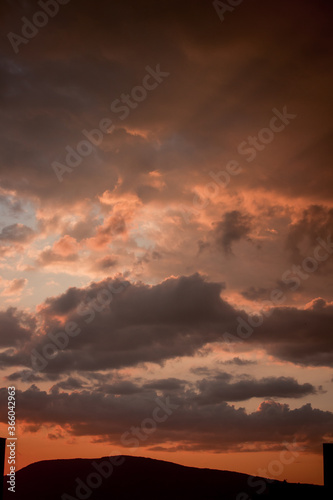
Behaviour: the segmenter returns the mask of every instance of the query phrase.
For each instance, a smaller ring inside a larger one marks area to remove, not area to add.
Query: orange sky
[[[300,453],[298,459],[283,467],[282,480],[322,483],[321,443],[332,441],[332,323],[333,221],[331,151],[331,6],[322,1],[243,2],[220,18],[212,2],[143,1],[80,3],[71,2],[24,44],[6,33],[22,33],[22,16],[32,20],[37,7],[34,1],[16,2],[7,1],[0,22],[6,41],[0,49],[2,122],[0,173],[0,325],[1,408],[7,408],[7,386],[16,386],[18,434],[18,467],[46,458],[95,457],[117,450],[202,467],[222,468],[259,475],[285,451],[285,443],[296,442]],[[131,450],[122,437],[144,422],[157,428],[143,439],[138,450]],[[159,399],[177,407],[164,421],[149,423]],[[6,417],[4,413],[1,431],[6,438]]]
[[[184,465],[196,467],[235,471],[279,480],[285,479],[289,482],[298,482],[300,477],[305,477],[304,482],[316,484],[323,484],[323,460],[320,454],[299,453],[298,455],[286,454],[286,459],[291,462],[287,465],[280,460],[281,452],[262,452],[226,453],[178,452],[167,454],[163,452],[153,452],[144,446],[132,450],[122,447],[107,446],[102,444],[96,444],[92,447],[89,439],[80,439],[65,446],[61,440],[55,440],[50,442],[47,438],[47,433],[43,432],[38,441],[38,445],[36,449],[36,434],[24,434],[20,435],[17,451],[17,465],[19,469],[36,460],[36,453],[39,460],[47,460],[69,458],[91,458],[123,454],[127,455],[144,456],[162,460],[172,461]],[[5,473],[9,471],[9,467],[6,463]],[[1,426],[2,432],[6,432],[5,426]]]

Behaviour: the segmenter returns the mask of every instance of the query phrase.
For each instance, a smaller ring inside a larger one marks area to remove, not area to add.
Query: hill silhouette
[[[15,495],[7,490],[7,475],[4,479],[4,500],[15,498],[15,500],[91,500],[132,500],[136,498],[144,500],[188,500],[239,500],[260,499],[264,500],[277,499],[287,500],[292,499],[325,499],[324,487],[316,485],[297,484],[280,481],[267,482],[264,478],[253,477],[240,473],[183,466],[170,462],[130,456],[106,457],[96,459],[72,459],[43,461],[31,464],[16,473],[16,490]]]

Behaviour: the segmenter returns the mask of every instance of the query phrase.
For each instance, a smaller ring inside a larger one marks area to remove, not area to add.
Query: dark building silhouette
[[[0,438],[0,499],[2,500],[3,498],[3,489],[4,473],[5,455],[6,443],[6,439],[4,438]]]
[[[323,446],[323,450],[324,472],[324,481],[325,489],[328,491],[333,493],[333,443],[324,443]]]

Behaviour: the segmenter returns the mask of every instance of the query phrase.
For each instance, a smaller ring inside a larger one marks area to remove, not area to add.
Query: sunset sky
[[[187,465],[225,469],[302,482],[322,483],[322,442],[333,442],[332,368],[333,364],[333,255],[332,84],[332,4],[326,0],[234,1],[225,9],[207,0],[46,1],[18,0],[1,1],[1,22],[0,291],[0,325],[1,407],[6,410],[7,386],[17,387],[18,468],[38,460],[128,454],[163,459]],[[134,447],[123,438],[152,416],[157,400],[170,403],[175,409]],[[290,446],[296,455],[275,477],[270,466]],[[6,412],[1,412],[0,435],[7,438]]]

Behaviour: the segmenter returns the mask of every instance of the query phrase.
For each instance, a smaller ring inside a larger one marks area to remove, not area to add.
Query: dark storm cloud
[[[257,362],[252,360],[242,359],[238,357],[234,357],[233,359],[223,362],[223,364],[229,365],[235,364],[233,365],[241,366],[257,364]]]
[[[107,271],[116,266],[118,260],[111,256],[106,256],[102,258],[97,260],[93,265],[93,269],[97,271]]]
[[[266,349],[268,353],[280,359],[311,366],[333,366],[333,340],[332,331],[333,305],[319,299],[313,302],[312,306],[306,309],[298,309],[294,307],[281,307],[273,309],[270,317],[264,320],[263,326],[256,329],[249,341],[253,341],[256,346],[262,345]]]
[[[43,305],[43,314],[46,314],[50,316],[64,315],[75,310],[77,307],[81,298],[83,299],[84,295],[84,291],[79,289],[75,287],[71,287],[64,293],[59,296],[46,299]]]
[[[20,370],[22,371],[14,372],[6,377],[6,380],[11,381],[19,381],[28,379],[31,384],[31,382],[54,381],[60,378],[58,374],[41,374],[37,372],[34,372],[30,370]]]
[[[60,388],[61,389],[65,391],[67,390],[69,391],[73,391],[84,388],[84,382],[74,377],[68,377],[65,381],[61,381],[56,384],[51,388],[51,392],[58,392]]]
[[[96,283],[92,283],[88,288],[72,288],[58,297],[47,299],[46,303],[45,314],[65,314],[68,310],[68,303],[73,308],[85,303],[89,299],[95,299],[104,287],[120,291],[114,294],[109,307],[113,310],[114,318],[118,326],[150,324],[189,324],[195,325],[204,322],[209,318],[213,321],[217,321],[224,316],[233,317],[233,308],[225,302],[221,300],[219,295],[225,286],[219,283],[211,283],[205,280],[198,274],[187,277],[170,278],[154,286],[150,286],[140,283],[132,285],[127,281],[113,280],[109,279]],[[90,313],[80,315],[89,317]],[[96,321],[100,320],[96,313]],[[105,310],[106,316],[109,310]]]
[[[199,274],[190,277],[170,278],[157,285],[150,286],[139,283],[131,285],[127,282],[114,281],[108,279],[81,289],[73,287],[59,297],[49,298],[39,309],[38,319],[47,335],[38,336],[32,321],[24,334],[33,338],[24,347],[1,355],[1,360],[5,366],[31,366],[33,351],[45,360],[37,359],[35,368],[52,374],[80,370],[93,371],[131,366],[146,362],[161,363],[166,360],[181,356],[193,355],[205,346],[218,342],[230,349],[229,339],[225,339],[225,332],[232,334],[236,351],[257,348],[263,349],[276,358],[307,366],[333,366],[333,338],[331,334],[333,315],[333,306],[319,299],[306,309],[298,309],[294,307],[277,307],[265,312],[261,327],[251,327],[248,321],[253,321],[242,311],[238,311],[221,298],[222,284],[206,282]],[[44,357],[45,345],[50,344],[56,345],[58,336],[63,338],[64,326],[59,323],[59,317],[63,317],[66,324],[76,323],[77,334],[67,336],[68,344],[63,350],[55,348],[56,354],[50,359]],[[7,327],[5,331],[6,345],[14,345]],[[9,315],[11,321],[22,313],[12,311]]]
[[[252,226],[252,217],[248,214],[243,214],[236,210],[229,212],[225,213],[221,222],[216,225],[215,232],[217,244],[221,247],[226,254],[232,253],[232,244],[242,239],[247,237],[250,233]]]
[[[246,299],[251,301],[258,302],[268,300],[270,300],[270,296],[274,287],[268,288],[253,286],[251,286],[246,289],[239,292]],[[290,291],[290,282],[284,282],[279,279],[275,281],[276,287],[280,290],[285,294]],[[299,289],[302,289],[303,285],[302,283],[299,283]]]
[[[41,252],[36,262],[37,265],[43,267],[47,267],[47,266],[55,263],[68,262],[75,262],[79,260],[78,254],[60,255],[57,253],[50,249]]]
[[[162,379],[149,382],[145,383],[143,387],[145,388],[158,390],[169,391],[178,390],[182,388],[186,382],[187,381],[177,379],[175,378],[170,378],[166,379]]]
[[[141,284],[129,285],[122,291],[114,294],[109,307],[99,313],[93,307],[94,303],[98,309],[100,293],[103,302],[103,291],[112,285],[112,280],[106,280],[85,289],[73,288],[58,298],[49,299],[42,310],[46,329],[56,331],[56,323],[53,317],[57,315],[63,315],[70,311],[67,316],[68,321],[77,321],[83,329],[78,336],[71,338],[69,348],[61,352],[49,365],[52,370],[70,369],[73,354],[76,358],[75,365],[77,369],[95,370],[104,367],[114,367],[129,366],[146,361],[160,362],[178,355],[192,354],[206,343],[215,339],[220,329],[219,322],[223,319],[227,324],[235,319],[235,313],[232,307],[220,299],[219,294],[223,288],[221,284],[205,282],[198,274],[187,278],[169,279],[153,287]],[[38,351],[46,339],[41,343],[37,340],[34,346]],[[206,322],[211,324],[210,329],[204,333]],[[122,287],[115,281],[114,288]],[[92,358],[89,353],[92,349],[95,353]],[[58,331],[62,330],[59,324]]]
[[[13,224],[8,226],[3,227],[0,233],[0,241],[12,243],[25,243],[31,241],[36,233],[30,228],[22,224]]]
[[[97,386],[97,390],[102,392],[106,394],[121,395],[128,395],[142,393],[143,389],[133,382],[124,380],[125,381],[121,381],[111,384],[104,384],[100,386]]]
[[[312,408],[310,404],[291,410],[288,405],[269,401],[263,402],[256,412],[247,414],[243,408],[238,409],[224,402],[205,406],[193,404],[192,397],[180,392],[169,399],[160,396],[160,401],[178,405],[166,421],[158,425],[158,430],[149,436],[149,446],[162,445],[168,442],[175,443],[176,448],[191,450],[244,450],[249,443],[256,443],[258,449],[267,445],[285,447],[280,443],[285,440],[291,442],[297,437],[305,447],[311,450],[319,451],[318,443],[332,434],[333,413]],[[48,393],[39,390],[35,385],[25,391],[17,391],[17,400],[20,410],[20,419],[30,425],[52,424],[62,426],[71,434],[77,436],[94,436],[98,440],[115,445],[125,444],[120,437],[134,426],[140,428],[143,420],[149,418],[156,407],[156,394],[152,393],[145,396],[132,394],[128,395],[118,395],[89,392],[67,394],[59,392]],[[0,402],[6,404],[7,389],[0,389]],[[98,425],[96,425],[96,415],[98,415]],[[128,442],[128,446],[134,445]]]
[[[190,369],[190,372],[196,374],[194,375],[203,376],[212,376],[217,371],[212,369],[207,367],[208,366],[201,366],[199,367],[195,367]]]
[[[30,340],[36,325],[35,320],[33,316],[18,310],[17,308],[11,307],[4,311],[0,311],[0,347],[12,347],[26,343]]]
[[[211,368],[204,366],[195,367],[190,369],[191,372],[201,377],[217,378],[219,379],[224,378],[224,380],[231,380],[231,375],[224,372],[222,373],[216,368]],[[226,361],[219,361],[217,365],[238,366],[243,366],[256,365],[257,361],[240,358],[238,356]]]
[[[40,375],[34,373],[30,373],[29,370],[23,370],[19,372],[15,372],[6,377],[6,379],[10,382],[14,382],[19,381],[25,376],[29,373],[29,381],[32,382],[39,382],[44,380],[44,377]]]
[[[231,383],[229,380],[221,380],[218,376],[213,379],[204,379],[197,383],[200,393],[196,398],[199,404],[207,405],[219,403],[225,401],[243,401],[254,397],[265,398],[299,398],[311,394],[315,394],[316,390],[313,385],[306,383],[300,385],[295,379],[288,377],[266,377],[259,380],[249,379]]]

